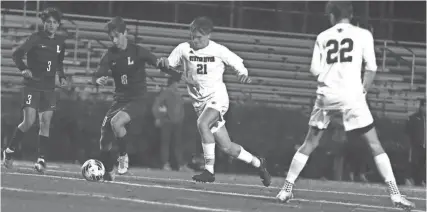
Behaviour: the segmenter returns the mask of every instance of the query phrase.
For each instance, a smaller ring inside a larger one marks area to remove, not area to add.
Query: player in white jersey
[[[229,107],[229,99],[226,87],[223,81],[223,74],[226,66],[230,66],[236,70],[238,74],[238,78],[241,83],[249,83],[248,71],[245,67],[241,58],[222,45],[210,40],[210,35],[213,28],[213,23],[208,17],[198,17],[190,25],[191,41],[179,44],[172,52],[168,58],[163,58],[162,63],[169,68],[176,69],[180,66],[183,71],[184,78],[187,84],[188,93],[192,99],[192,103],[198,116],[197,125],[200,134],[202,138],[202,144],[205,161],[205,170],[200,174],[193,176],[193,180],[203,182],[212,182],[215,180],[214,173],[215,151],[215,142],[219,145],[220,149],[227,154],[232,156],[256,167],[259,171],[260,176],[264,185],[269,186],[271,182],[271,177],[267,170],[265,159],[254,156],[239,145],[231,141],[225,126],[225,121],[223,117]]]
[[[326,11],[333,26],[318,35],[314,48],[310,71],[317,77],[318,84],[316,101],[309,122],[309,130],[304,142],[293,157],[284,186],[277,196],[280,201],[288,202],[292,197],[292,189],[295,181],[304,167],[310,155],[318,145],[323,132],[327,128],[332,116],[339,115],[342,119],[346,132],[359,136],[368,143],[379,171],[388,186],[392,202],[397,206],[406,209],[415,208],[414,204],[402,197],[396,184],[390,161],[379,140],[375,129],[372,116],[366,101],[366,94],[373,81],[377,68],[372,34],[367,30],[353,26],[350,22],[353,10],[351,2],[340,2],[332,1],[327,4]],[[362,62],[366,62],[363,83],[361,78]]]

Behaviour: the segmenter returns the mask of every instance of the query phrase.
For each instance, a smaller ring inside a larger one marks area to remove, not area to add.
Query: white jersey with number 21
[[[354,105],[360,102],[365,102],[365,94],[361,77],[362,63],[365,62],[365,70],[376,71],[377,69],[373,38],[371,32],[348,23],[339,23],[318,35],[314,48],[311,66],[311,71],[317,78],[318,83],[317,94],[318,96],[315,107],[327,109],[343,109]]]
[[[233,67],[239,74],[247,75],[249,73],[243,64],[243,60],[224,46],[210,40],[209,43],[205,48],[197,50],[192,49],[189,42],[179,44],[172,52],[168,58],[169,64],[172,68],[176,68],[180,67],[184,71],[184,75],[187,82],[188,91],[191,98],[196,101],[205,101],[213,95],[224,95],[228,100],[228,96],[225,85],[223,81],[223,75],[226,65]]]

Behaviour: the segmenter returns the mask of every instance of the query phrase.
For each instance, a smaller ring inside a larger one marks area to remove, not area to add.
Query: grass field
[[[2,212],[69,212],[73,211],[80,212],[110,212],[137,212],[145,211],[154,212],[167,211],[176,212],[199,211],[214,211],[237,212],[255,211],[266,212],[272,211],[291,212],[333,212],[400,211],[392,207],[384,185],[307,180],[298,181],[294,191],[295,199],[288,204],[277,203],[274,198],[283,182],[283,178],[274,178],[271,187],[267,188],[263,187],[260,180],[257,176],[228,175],[217,174],[215,183],[207,184],[191,182],[192,173],[173,172],[134,168],[127,175],[117,176],[115,182],[107,183],[96,183],[85,181],[81,176],[79,166],[70,164],[49,164],[49,170],[43,175],[37,174],[32,168],[32,163],[26,162],[16,162],[15,168],[11,170],[1,169],[1,206]],[[426,211],[426,193],[425,188],[418,188],[402,187],[402,193],[417,204],[416,212]]]

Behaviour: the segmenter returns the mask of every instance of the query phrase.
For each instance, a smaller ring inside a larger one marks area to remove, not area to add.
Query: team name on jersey
[[[189,59],[190,61],[195,62],[215,62],[215,57],[212,56],[208,57],[202,57],[194,56],[190,56]]]

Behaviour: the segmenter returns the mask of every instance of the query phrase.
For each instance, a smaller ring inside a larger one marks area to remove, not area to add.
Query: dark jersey
[[[25,85],[31,88],[39,90],[53,90],[55,87],[55,76],[57,72],[60,77],[64,77],[63,63],[65,47],[65,37],[57,35],[53,38],[49,38],[47,34],[43,31],[39,31],[34,33],[28,37],[26,41],[13,52],[13,60],[20,71],[26,70],[27,69],[31,71],[33,78],[24,80]],[[27,64],[24,63],[23,59],[26,54],[27,56]]]
[[[112,47],[108,49],[106,53],[102,56],[100,64],[96,72],[94,78],[111,75],[107,72],[110,70],[115,83],[115,100],[125,100],[123,101],[144,97],[147,91],[145,65],[147,63],[156,66],[157,58],[156,56],[146,49],[133,43],[128,42],[126,50],[119,49],[116,47]]]

